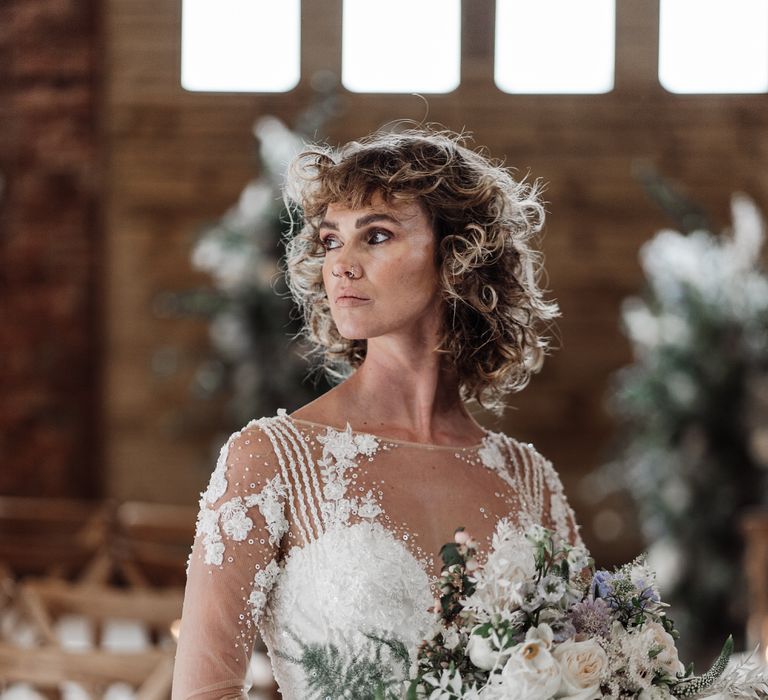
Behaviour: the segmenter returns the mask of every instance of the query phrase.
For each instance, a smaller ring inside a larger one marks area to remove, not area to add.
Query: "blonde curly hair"
[[[457,372],[461,400],[473,399],[498,415],[504,410],[503,395],[523,389],[542,365],[550,345],[538,327],[560,315],[557,303],[545,300],[539,282],[542,255],[529,246],[530,239],[543,228],[544,213],[538,180],[531,184],[515,181],[507,168],[480,151],[468,149],[465,135],[423,126],[395,132],[381,130],[337,149],[313,145],[293,159],[283,192],[293,226],[286,236],[286,255],[282,265],[289,289],[304,318],[303,331],[322,370],[337,381],[348,376],[365,360],[367,340],[347,340],[336,330],[321,273],[325,251],[319,239],[319,225],[330,203],[355,209],[367,206],[378,192],[386,202],[401,201],[420,202],[433,225],[443,306],[442,334],[435,351],[446,355]]]

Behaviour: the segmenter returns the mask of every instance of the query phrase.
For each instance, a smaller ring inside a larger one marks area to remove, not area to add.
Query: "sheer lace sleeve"
[[[287,487],[269,437],[253,422],[231,436],[223,446],[206,491],[201,496],[195,539],[188,563],[186,588],[173,683],[172,700],[247,698],[245,680],[256,631],[270,591],[280,570],[278,566],[280,544],[288,528],[285,509]]]
[[[565,494],[561,480],[551,461],[539,455],[543,476],[543,503],[542,524],[555,530],[564,540],[569,542],[573,545],[583,546],[583,542],[579,531],[580,527]]]

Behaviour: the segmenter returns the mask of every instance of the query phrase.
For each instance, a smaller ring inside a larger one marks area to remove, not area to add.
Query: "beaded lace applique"
[[[243,497],[237,496],[223,503],[216,509],[212,508],[212,504],[226,493],[228,485],[226,470],[229,449],[234,439],[254,423],[252,422],[242,430],[233,434],[221,448],[216,467],[212,475],[207,489],[201,497],[195,534],[202,535],[205,554],[205,563],[218,566],[222,564],[225,547],[222,537],[222,532],[233,541],[242,542],[253,529],[253,521],[246,515],[249,509],[257,505],[266,522],[270,544],[277,545],[289,527],[281,501],[287,496],[287,488],[278,474],[266,483],[260,492]]]
[[[379,448],[379,442],[374,436],[366,434],[354,434],[348,422],[346,430],[340,431],[328,427],[324,435],[318,435],[316,439],[323,445],[322,457],[317,461],[324,482],[323,495],[326,500],[320,505],[325,528],[347,524],[351,515],[356,513],[362,517],[373,519],[381,513],[381,508],[374,498],[372,490],[368,490],[364,499],[346,497],[349,480],[344,474],[347,470],[356,466],[357,459],[361,454],[371,458]]]

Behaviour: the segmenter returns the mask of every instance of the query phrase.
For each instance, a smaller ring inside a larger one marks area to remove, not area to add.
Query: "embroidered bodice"
[[[537,522],[552,527],[572,543],[581,543],[578,528],[553,465],[530,445],[490,430],[477,445],[466,447],[427,445],[391,439],[294,419],[281,408],[276,415],[252,421],[224,443],[206,491],[201,496],[196,535],[189,561],[183,615],[173,684],[173,699],[246,698],[248,665],[256,633],[264,640],[282,696],[291,700],[373,698],[380,688],[384,698],[400,698],[419,642],[430,634],[434,617],[429,610],[439,595],[440,547],[453,539],[455,529],[463,525],[479,544],[478,559],[483,564],[499,521],[510,518],[522,528]]]

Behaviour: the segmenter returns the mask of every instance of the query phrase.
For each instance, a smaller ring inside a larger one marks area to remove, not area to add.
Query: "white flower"
[[[621,684],[634,692],[638,692],[643,689],[650,688],[658,666],[649,656],[651,649],[649,641],[642,631],[636,628],[631,631],[624,628],[620,621],[614,621],[611,630],[609,652],[611,668],[623,668],[627,680]]]
[[[561,685],[555,697],[571,700],[593,700],[601,698],[600,684],[608,669],[608,658],[602,647],[593,638],[585,641],[568,640],[559,645],[553,652],[553,656],[560,663],[561,677]]]
[[[464,601],[465,608],[476,612],[480,622],[488,621],[493,613],[497,613],[506,619],[522,605],[526,583],[532,580],[536,570],[531,543],[505,519],[500,519],[492,539],[492,548],[480,573],[474,593]]]
[[[647,640],[649,647],[655,650],[662,649],[655,657],[655,662],[660,669],[673,676],[684,671],[684,666],[679,660],[677,651],[674,640],[659,622],[647,622],[643,628],[643,635]]]
[[[497,700],[550,700],[561,685],[561,675],[559,664],[550,652],[552,632],[547,625],[540,625],[539,628],[531,628],[526,635],[526,640],[514,647],[497,680],[493,680],[488,693],[482,697]]]
[[[541,642],[546,649],[551,649],[553,644],[554,636],[552,628],[547,624],[543,623],[538,625],[538,627],[529,629],[526,634],[526,641],[534,641]]]
[[[582,547],[577,546],[569,550],[567,557],[568,564],[571,576],[573,576],[579,573],[589,565],[589,556],[587,550]]]
[[[539,582],[537,589],[538,596],[546,603],[555,604],[561,601],[566,592],[566,588],[565,581],[559,576],[549,574]]]
[[[483,637],[478,634],[470,634],[469,640],[466,649],[466,653],[474,665],[483,670],[490,670],[496,666],[499,660],[500,652],[493,648],[490,637]]]

